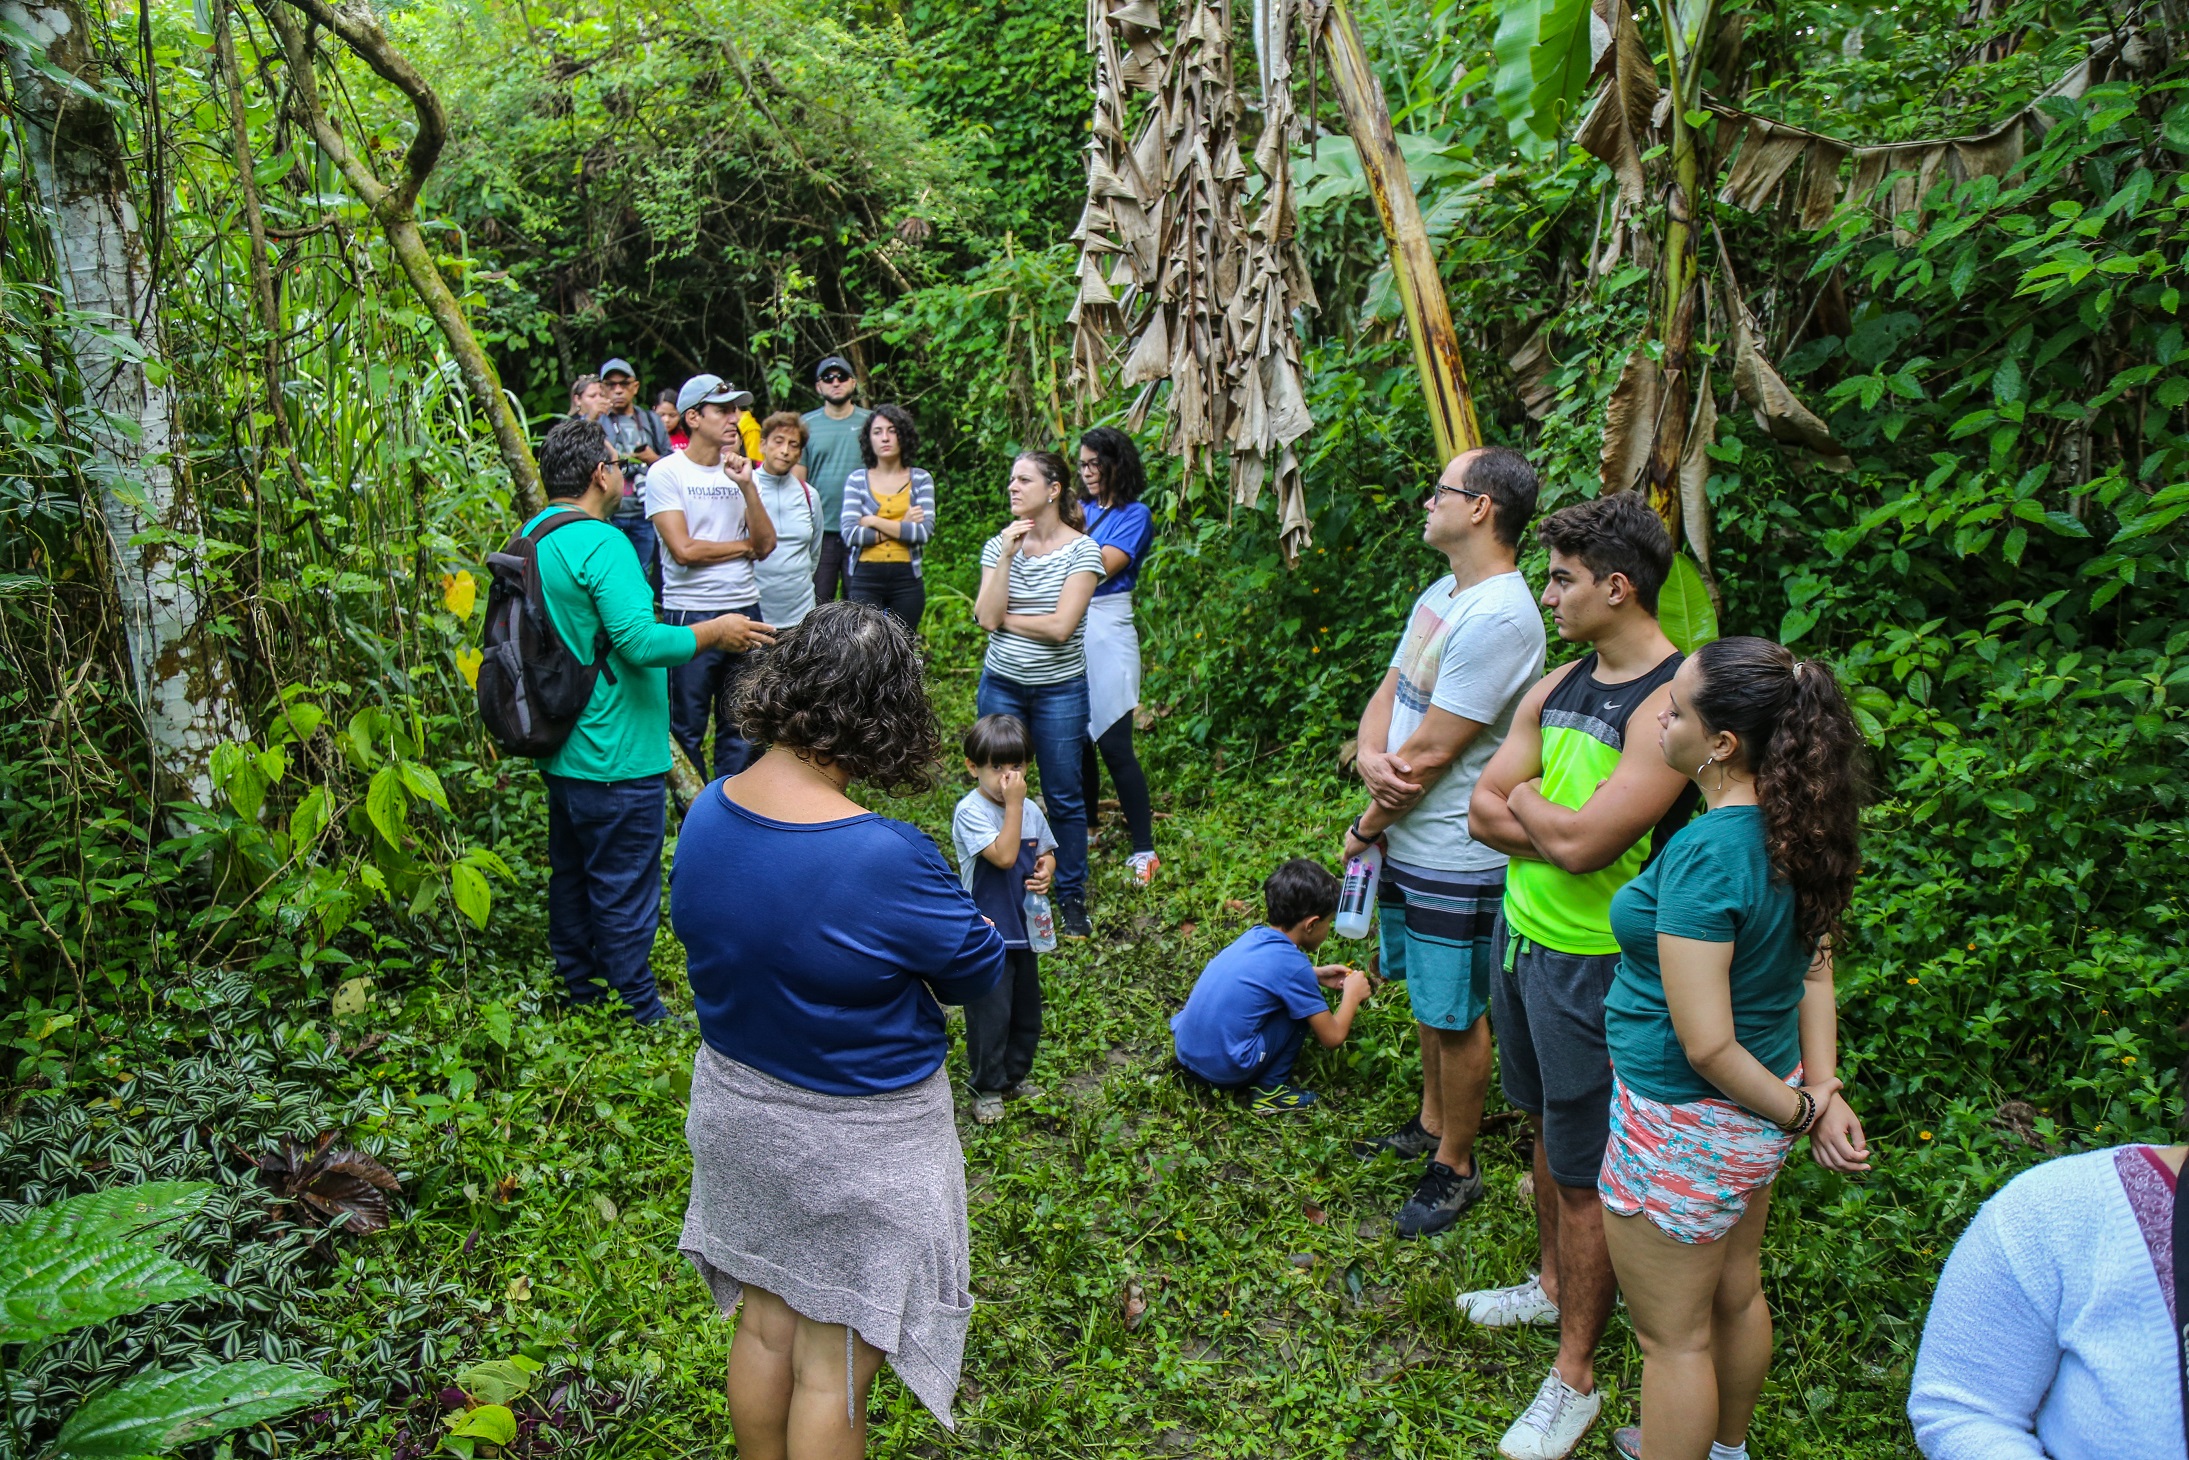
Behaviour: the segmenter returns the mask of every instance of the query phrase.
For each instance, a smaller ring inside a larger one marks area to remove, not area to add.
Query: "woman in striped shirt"
[[[1015,715],[1031,732],[1046,814],[1057,842],[1056,896],[1061,933],[1068,938],[1087,938],[1091,931],[1085,908],[1087,816],[1081,766],[1089,708],[1083,637],[1087,605],[1105,574],[1101,550],[1084,532],[1081,508],[1066,463],[1053,452],[1029,451],[1015,459],[1007,492],[1013,521],[984,546],[976,617],[990,635],[977,697],[977,713]]]

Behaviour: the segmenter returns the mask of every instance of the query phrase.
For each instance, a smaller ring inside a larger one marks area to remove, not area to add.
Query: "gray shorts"
[[[1621,955],[1581,955],[1558,952],[1511,933],[1501,913],[1491,936],[1496,970],[1491,979],[1492,1022],[1498,1046],[1500,1079],[1507,1101],[1540,1120],[1546,1161],[1553,1179],[1563,1187],[1595,1189],[1608,1140],[1612,1071],[1605,1035],[1605,1002]]]

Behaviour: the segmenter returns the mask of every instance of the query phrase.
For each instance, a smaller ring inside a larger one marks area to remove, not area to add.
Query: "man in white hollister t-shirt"
[[[659,535],[662,552],[663,621],[683,627],[723,617],[739,620],[720,649],[706,650],[670,672],[671,733],[699,770],[706,771],[705,740],[710,715],[715,721],[712,777],[737,774],[752,760],[752,749],[726,712],[730,696],[756,648],[774,643],[774,633],[762,620],[754,563],[773,552],[777,536],[740,445],[739,416],[754,398],[707,373],[685,382],[677,403],[690,442],[652,465],[646,480],[647,512]]]

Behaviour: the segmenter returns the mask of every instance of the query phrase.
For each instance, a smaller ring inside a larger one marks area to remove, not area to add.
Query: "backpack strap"
[[[2183,1407],[2185,1443],[2189,1443],[2189,1320],[2189,1269],[2189,1189],[2189,1163],[2176,1177],[2171,1214],[2171,1246],[2174,1283],[2174,1322],[2177,1351],[2178,1374]]]
[[[565,510],[540,518],[529,531],[519,534],[535,546],[555,531],[579,521],[599,521],[580,508],[569,506]],[[593,660],[588,667],[595,673],[604,674],[612,685],[617,682],[609,661],[613,642],[603,626],[596,631]],[[546,609],[544,579],[535,567],[531,581],[538,598],[536,605],[540,623],[552,632],[552,621]]]

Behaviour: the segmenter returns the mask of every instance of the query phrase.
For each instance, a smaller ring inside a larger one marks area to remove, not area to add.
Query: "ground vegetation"
[[[102,11],[80,71],[39,62],[15,32],[0,167],[0,400],[0,1216],[148,1179],[215,1185],[164,1247],[222,1287],[1,1355],[9,1460],[38,1451],[103,1383],[212,1359],[304,1366],[338,1381],[330,1398],[200,1446],[196,1454],[706,1454],[723,1444],[723,1326],[676,1254],[688,1040],[556,1008],[544,950],[543,796],[531,767],[497,759],[470,710],[483,558],[510,529],[511,474],[445,336],[369,207],[294,114],[284,49],[257,9],[226,12],[232,67],[207,6]],[[1807,3],[1721,9],[1706,97],[1855,145],[1981,136],[2032,107],[2020,164],[1995,176],[1895,167],[1809,224],[1794,185],[1742,207],[1703,190],[1720,423],[1704,474],[1722,629],[1773,635],[1841,673],[1870,737],[1876,798],[1840,976],[1848,1067],[1882,1159],[1860,1183],[1798,1167],[1774,1213],[1765,1277],[1784,1322],[1758,1453],[1903,1455],[1906,1368],[1937,1264],[1982,1197],[2044,1153],[2166,1135],[2181,1111],[2184,572],[2189,364],[2180,316],[2189,126],[2173,7]],[[1050,960],[1049,1098],[968,1139],[979,1297],[959,1438],[885,1386],[886,1441],[902,1453],[1440,1454],[1489,1439],[1543,1363],[1545,1339],[1465,1330],[1449,1295],[1517,1272],[1531,1232],[1506,1118],[1487,1142],[1494,1198],[1455,1236],[1409,1247],[1387,1229],[1407,1173],[1352,1161],[1347,1137],[1405,1116],[1411,1034],[1394,999],[1306,1075],[1332,1096],[1310,1121],[1274,1128],[1168,1081],[1162,1023],[1282,855],[1333,851],[1352,804],[1346,741],[1433,558],[1418,546],[1418,500],[1438,468],[1373,209],[1327,89],[1315,88],[1293,172],[1318,313],[1301,319],[1310,547],[1288,569],[1275,516],[1159,465],[1150,494],[1162,527],[1140,591],[1162,880],[1140,897],[1099,846],[1095,943]],[[605,354],[627,354],[653,385],[704,364],[793,406],[815,356],[841,347],[920,420],[941,489],[928,643],[947,730],[971,716],[971,594],[1011,453],[1125,415],[1125,394],[1067,390],[1088,73],[1079,6],[729,3],[668,11],[435,0],[385,11],[385,31],[441,96],[452,130],[417,206],[432,265],[533,417]],[[1357,5],[1435,244],[1488,437],[1528,447],[1557,502],[1598,490],[1607,408],[1662,297],[1662,197],[1635,204],[1621,257],[1603,264],[1620,178],[1571,136],[1516,142],[1495,42],[1514,5]],[[39,86],[105,110],[161,308],[157,349],[66,295],[33,154]],[[183,564],[226,667],[230,724],[194,791],[159,770],[115,567],[151,546]],[[91,336],[173,399],[172,468],[198,518],[118,538],[109,458],[132,427],[84,370]],[[267,1163],[332,1132],[398,1179],[381,1232],[268,1189]],[[1729,389],[1728,273],[1788,388],[1824,423],[1845,462],[1775,439]],[[353,57],[322,45],[316,76],[341,136],[393,178],[416,111]],[[894,807],[939,834],[956,780]],[[2038,98],[2098,51],[2108,58],[2078,94]],[[1701,114],[1697,143],[1736,162],[1730,129]],[[1639,1371],[1615,1324],[1614,1405]],[[673,1004],[681,953],[666,933],[656,955]]]

